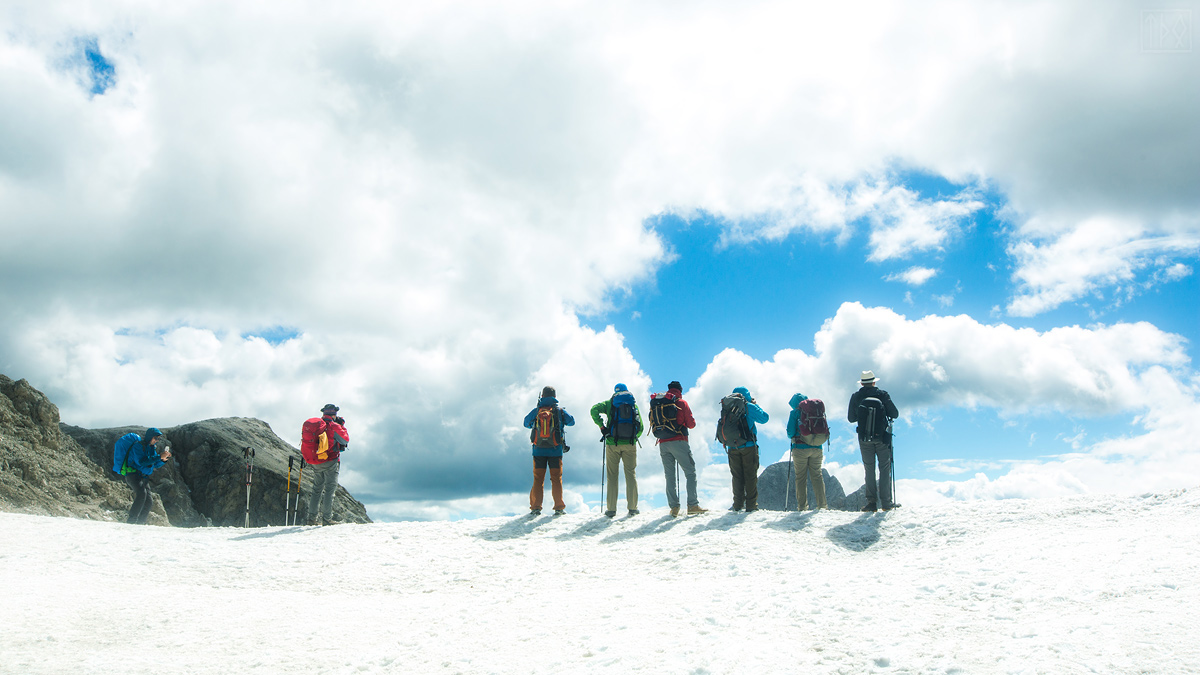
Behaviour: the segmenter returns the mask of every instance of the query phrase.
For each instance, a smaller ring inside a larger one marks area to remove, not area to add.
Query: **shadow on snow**
[[[861,552],[869,548],[878,542],[880,538],[879,527],[883,519],[882,515],[871,513],[865,513],[854,521],[833,527],[826,532],[826,536],[831,542],[848,550]]]

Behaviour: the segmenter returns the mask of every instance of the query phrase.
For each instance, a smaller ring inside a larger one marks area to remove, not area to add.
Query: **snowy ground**
[[[661,511],[613,521],[592,515],[246,530],[224,528],[183,530],[0,513],[0,673],[457,673],[627,673],[1175,673],[1200,671],[1200,492],[1199,488],[1162,495],[981,502],[907,508],[886,514],[725,512],[674,520]]]

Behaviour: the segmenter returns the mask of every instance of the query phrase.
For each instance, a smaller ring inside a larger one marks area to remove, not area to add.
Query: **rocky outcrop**
[[[125,520],[132,499],[130,490],[123,483],[109,478],[108,473],[72,438],[60,431],[58,408],[25,380],[14,381],[0,374],[0,510],[41,515],[68,516],[100,520]],[[153,524],[168,524],[168,518],[160,498],[155,498],[149,520]]]
[[[796,502],[794,484],[794,474],[791,461],[782,461],[768,466],[758,478],[758,505],[760,509],[783,511],[796,511]],[[829,508],[835,510],[856,510],[861,509],[862,503],[854,504],[854,500],[847,497],[839,480],[822,468],[822,475],[826,490],[826,501]],[[814,508],[815,502],[812,486],[806,478],[808,509]]]
[[[124,521],[133,498],[131,490],[111,470],[113,444],[128,432],[145,433],[145,425],[93,430],[61,424],[57,407],[24,380],[16,382],[0,374],[0,510],[46,515],[57,515]],[[295,457],[298,470],[299,451],[275,435],[264,421],[246,418],[221,418],[162,429],[173,457],[150,478],[153,501],[150,524],[183,526],[243,526],[246,512],[245,447],[255,450],[253,478],[250,494],[250,526],[283,525],[289,457]],[[347,522],[368,523],[365,507],[340,486],[334,497],[334,517]],[[298,523],[305,521],[307,499],[313,483],[310,472],[303,477]],[[300,471],[294,471],[292,493],[295,500],[295,482]]]

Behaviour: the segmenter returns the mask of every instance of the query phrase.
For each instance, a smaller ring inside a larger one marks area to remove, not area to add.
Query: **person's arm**
[[[573,426],[575,422],[574,418],[564,409],[560,408],[562,418],[562,422],[564,426]]]
[[[590,410],[590,415],[595,424],[602,429],[606,428],[606,424],[600,415],[603,414],[612,417],[609,408],[610,402],[606,400],[592,406]]]
[[[792,409],[790,413],[786,428],[786,434],[789,439],[794,438],[797,434],[797,429],[800,413],[799,409]]]
[[[677,422],[687,429],[694,429],[696,425],[696,421],[688,403],[682,399],[676,399],[676,403],[678,408],[677,418]]]
[[[891,419],[897,419],[899,416],[898,410],[891,398],[886,392],[882,392],[885,406],[886,415]]]
[[[747,403],[747,413],[751,420],[757,424],[765,423],[769,421],[769,417],[768,413],[756,404],[752,403]]]
[[[349,436],[348,431],[343,424],[335,422],[327,423],[327,430],[330,434],[336,443],[343,447],[348,446]]]
[[[534,407],[526,416],[523,423],[524,427],[532,429],[535,417],[538,409]]]
[[[639,408],[635,403],[634,408],[635,432],[635,440],[641,437],[644,428]]]
[[[850,399],[847,417],[849,423],[857,423],[857,413],[859,392],[855,392]]]

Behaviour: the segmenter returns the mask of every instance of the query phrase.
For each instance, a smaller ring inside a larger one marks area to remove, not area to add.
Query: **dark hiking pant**
[[[879,506],[885,509],[893,508],[892,485],[892,447],[889,441],[876,440],[872,441],[860,440],[860,449],[865,471],[865,494],[868,506]],[[878,483],[876,477],[876,462],[878,462],[879,474]]]
[[[744,508],[748,510],[757,509],[757,480],[759,464],[758,446],[750,446],[742,448],[728,450],[728,460],[732,478],[733,507],[736,511]]]
[[[680,505],[675,467],[679,465],[685,475],[687,507],[699,506],[697,490],[697,477],[694,459],[687,440],[659,442],[659,449],[664,468],[666,481],[666,494],[669,507],[678,509]]]
[[[138,471],[132,474],[124,475],[124,480],[134,493],[134,499],[127,520],[128,524],[143,524],[147,522],[152,502],[149,486],[150,477]]]

